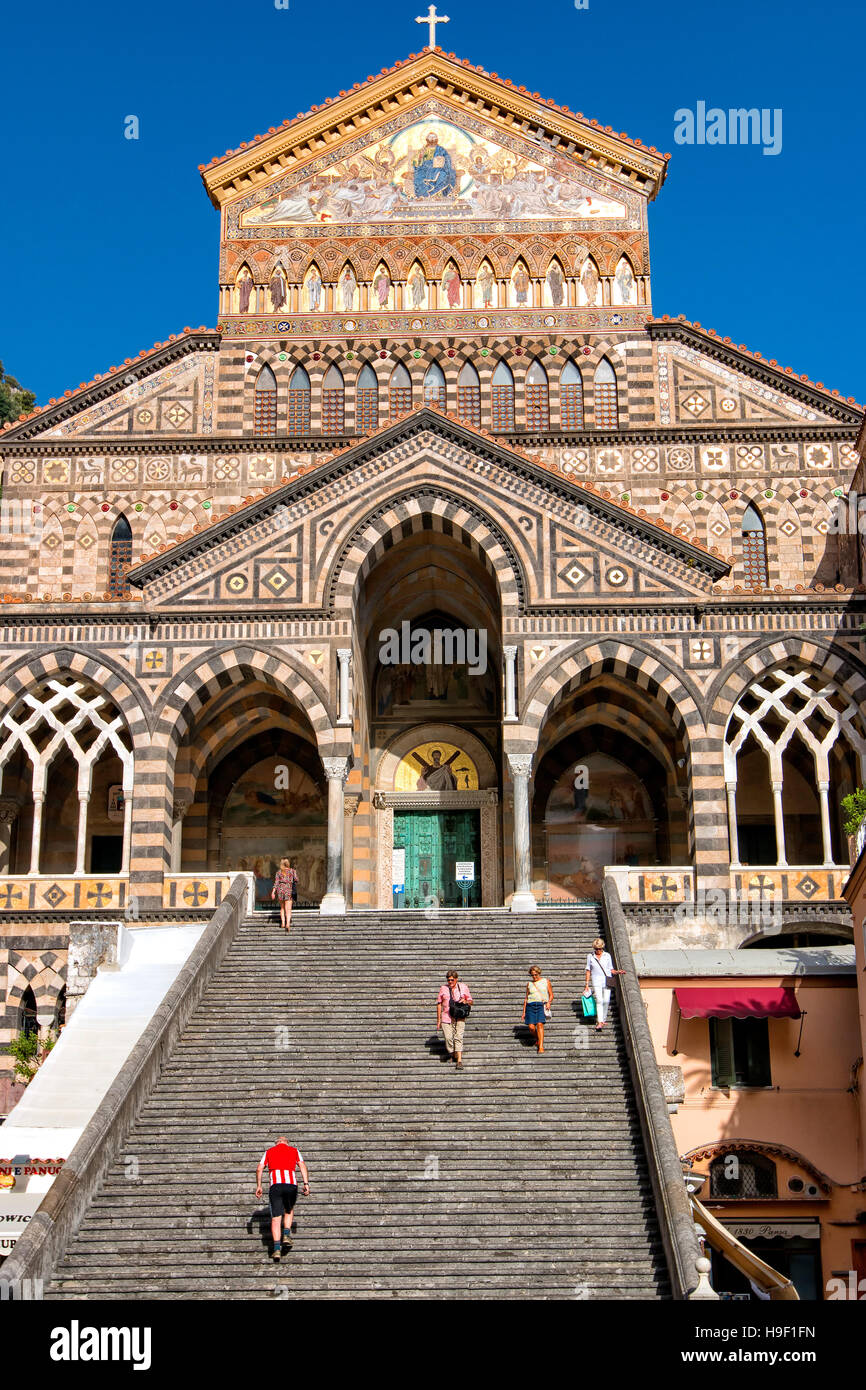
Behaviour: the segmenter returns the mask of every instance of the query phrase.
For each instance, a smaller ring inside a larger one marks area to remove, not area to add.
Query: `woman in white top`
[[[523,1021],[528,1025],[530,1033],[534,1035],[536,1043],[536,1052],[544,1053],[544,1028],[547,1015],[545,1011],[553,1003],[553,987],[549,979],[543,977],[538,967],[531,967],[529,971],[530,980],[527,984],[523,1012]]]
[[[625,973],[614,969],[611,956],[605,949],[605,944],[602,938],[597,938],[593,944],[593,951],[587,956],[585,995],[594,994],[596,1001],[597,1022],[596,1031],[604,1029],[610,997],[610,984],[613,976]]]

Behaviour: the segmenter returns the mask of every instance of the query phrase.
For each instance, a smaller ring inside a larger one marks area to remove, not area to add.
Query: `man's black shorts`
[[[297,1184],[271,1183],[269,1191],[269,1205],[271,1217],[276,1218],[291,1212],[296,1202],[298,1189]]]

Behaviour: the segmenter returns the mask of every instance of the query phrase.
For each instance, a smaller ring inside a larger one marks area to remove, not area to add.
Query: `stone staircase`
[[[586,953],[601,927],[597,910],[590,907],[516,917],[502,910],[358,913],[339,921],[297,911],[289,937],[268,913],[246,919],[45,1292],[53,1299],[669,1298],[668,1277],[616,1011],[602,1035],[579,1021]],[[254,1197],[256,1163],[281,1131],[297,1144],[310,1167],[312,1195],[298,1200],[294,1250],[278,1265],[271,1261],[266,1203]],[[448,967],[456,968],[477,999],[467,1029],[464,1071],[440,1061],[443,1045],[434,1039],[436,994]],[[556,996],[545,1056],[537,1056],[519,1025],[527,967],[536,963],[552,978]]]

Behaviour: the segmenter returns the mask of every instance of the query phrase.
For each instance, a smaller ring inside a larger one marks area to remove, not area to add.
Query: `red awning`
[[[698,1018],[740,1018],[755,1017],[778,1018],[799,1018],[801,1013],[794,990],[786,987],[761,987],[739,986],[735,987],[699,988],[676,988],[675,993],[682,1017],[687,1020]]]

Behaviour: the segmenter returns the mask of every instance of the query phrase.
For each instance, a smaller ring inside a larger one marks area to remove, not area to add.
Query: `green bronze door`
[[[439,905],[453,907],[463,905],[464,897],[456,877],[457,863],[473,863],[475,880],[466,884],[466,906],[481,906],[480,861],[480,823],[478,810],[464,810],[395,812],[393,848],[405,850],[405,893],[394,895],[394,906],[422,909],[436,899]]]

